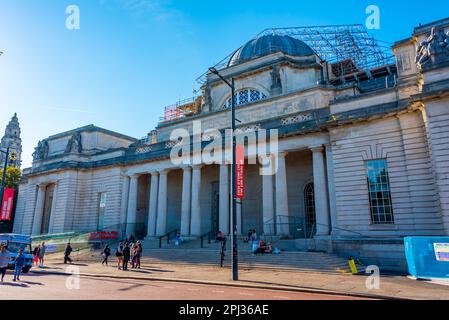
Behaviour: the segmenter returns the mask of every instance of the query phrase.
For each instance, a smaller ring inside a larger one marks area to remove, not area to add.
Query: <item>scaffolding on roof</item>
[[[365,27],[361,24],[355,24],[353,25],[338,25],[299,27],[281,28],[274,28],[266,29],[254,37],[252,41],[262,36],[271,35],[289,36],[302,41],[315,51],[322,61],[329,63],[333,69],[339,69],[337,76],[345,74],[355,73],[361,71],[366,71],[383,66],[394,64],[394,56],[391,51],[390,46],[380,45],[380,41],[376,40],[369,35]],[[219,70],[229,67],[229,62],[235,51],[213,66]],[[208,70],[196,80],[202,85],[205,81]]]

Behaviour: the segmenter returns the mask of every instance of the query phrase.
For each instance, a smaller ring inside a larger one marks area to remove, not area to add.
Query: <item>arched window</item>
[[[263,93],[257,90],[253,89],[243,89],[235,93],[235,105],[238,106],[254,102],[265,99],[268,97]],[[226,109],[231,107],[231,99],[230,97],[222,107],[222,109]]]
[[[305,219],[305,236],[307,237],[311,237],[315,234],[316,230],[316,218],[315,209],[314,188],[313,183],[309,183],[305,186],[304,191],[304,197]]]

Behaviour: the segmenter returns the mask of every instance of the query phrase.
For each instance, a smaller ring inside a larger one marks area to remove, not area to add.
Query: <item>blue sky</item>
[[[433,0],[430,8],[424,9],[421,1],[411,0],[407,1],[361,0],[328,1],[202,0],[0,0],[0,50],[5,52],[0,58],[0,136],[14,112],[18,113],[22,130],[24,166],[30,166],[33,149],[39,140],[56,133],[92,123],[113,130],[136,137],[142,137],[156,126],[165,106],[192,95],[193,89],[198,87],[194,80],[203,72],[265,28],[316,25],[365,23],[365,8],[372,3],[380,8],[381,29],[371,31],[375,38],[390,42],[408,37],[419,22],[426,23],[446,17],[449,7],[446,1]],[[74,4],[80,8],[80,30],[66,30],[66,6]]]

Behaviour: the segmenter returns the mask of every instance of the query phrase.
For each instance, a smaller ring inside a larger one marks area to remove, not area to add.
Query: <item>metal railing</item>
[[[163,238],[167,237],[167,244],[171,243],[170,242],[170,236],[171,234],[175,234],[175,237],[178,232],[178,229],[174,229],[176,230],[173,230],[161,236],[159,236],[159,248],[162,248],[162,242]]]
[[[204,239],[207,235],[208,243],[209,244],[211,244],[211,234],[212,232],[210,231],[200,236],[200,244],[201,248],[204,248]]]

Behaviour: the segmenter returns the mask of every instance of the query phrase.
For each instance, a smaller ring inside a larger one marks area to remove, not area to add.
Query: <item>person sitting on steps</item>
[[[220,242],[224,240],[225,237],[222,231],[218,231],[217,235],[216,236],[216,242]]]
[[[266,251],[267,247],[265,241],[261,239],[259,242],[259,246],[258,247],[254,252],[254,254],[262,254],[266,253]]]

